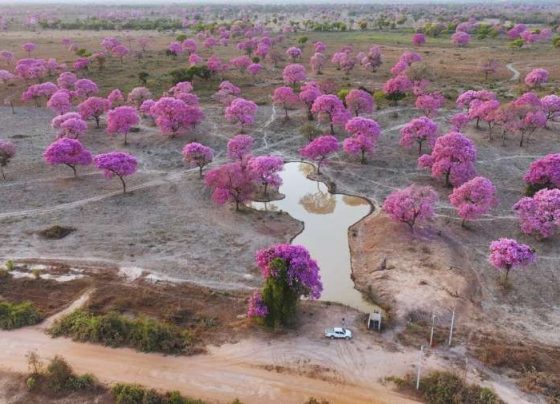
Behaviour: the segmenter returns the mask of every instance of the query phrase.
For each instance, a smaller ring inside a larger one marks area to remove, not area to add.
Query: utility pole
[[[431,349],[432,346],[433,344],[433,339],[434,329],[436,316],[433,312],[432,317],[432,323],[430,337],[430,341],[429,345]]]
[[[420,381],[421,367],[421,363],[423,356],[424,345],[421,345],[418,359],[417,370],[416,391],[417,390],[419,390]]]
[[[448,346],[451,346],[452,342],[453,332],[455,317],[455,309],[454,307],[452,314],[451,324],[450,331],[449,335]]]

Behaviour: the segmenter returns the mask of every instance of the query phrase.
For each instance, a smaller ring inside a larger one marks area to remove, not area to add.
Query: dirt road
[[[79,373],[90,372],[106,383],[121,382],[136,383],[163,390],[178,390],[191,396],[222,402],[230,401],[237,397],[244,402],[250,403],[265,402],[301,403],[310,397],[324,398],[333,403],[406,403],[411,401],[388,390],[376,382],[349,384],[321,380],[290,372],[267,371],[257,363],[263,352],[258,345],[248,352],[251,343],[243,343],[215,349],[210,354],[191,357],[176,357],[141,353],[128,349],[113,349],[97,345],[78,343],[62,338],[52,339],[36,327],[7,332],[0,332],[0,368],[12,371],[27,371],[25,355],[30,351],[37,351],[44,359],[58,354],[63,355]],[[274,343],[269,347],[274,351]]]

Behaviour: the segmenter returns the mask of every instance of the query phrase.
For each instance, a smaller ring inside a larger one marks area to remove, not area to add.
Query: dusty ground
[[[21,370],[21,357],[31,348],[44,346],[46,356],[69,348],[69,360],[79,370],[100,372],[105,380],[152,381],[163,388],[177,384],[173,374],[200,365],[204,372],[194,375],[188,386],[204,396],[220,399],[240,391],[251,400],[281,396],[296,400],[325,390],[325,398],[335,398],[341,387],[330,383],[340,378],[359,387],[351,393],[357,402],[364,397],[363,385],[384,376],[409,372],[417,354],[415,349],[397,346],[406,359],[393,352],[391,340],[403,328],[412,311],[436,312],[441,328],[448,324],[451,309],[457,307],[457,330],[461,344],[452,352],[444,348],[431,357],[433,367],[443,366],[441,357],[449,356],[452,363],[463,357],[470,335],[501,332],[514,342],[522,339],[557,351],[560,344],[560,281],[557,269],[560,253],[557,237],[543,243],[522,235],[510,208],[523,194],[522,176],[531,161],[558,148],[558,127],[536,133],[528,147],[520,149],[513,138],[503,147],[500,141],[489,142],[486,132],[470,128],[466,132],[475,142],[479,152],[477,172],[493,180],[499,191],[499,205],[488,215],[463,229],[446,199],[449,191],[416,167],[416,155],[397,146],[400,126],[420,112],[409,107],[383,108],[373,114],[384,130],[374,159],[365,167],[340,154],[323,171],[342,191],[363,196],[379,205],[390,191],[413,182],[435,186],[440,195],[437,219],[423,226],[412,236],[405,227],[390,222],[378,211],[349,230],[356,287],[391,307],[397,328],[382,339],[361,333],[350,345],[336,345],[316,339],[327,323],[343,317],[336,306],[321,308],[320,320],[310,321],[297,335],[287,334],[271,341],[269,335],[252,337],[237,344],[220,346],[208,356],[181,362],[156,356],[145,357],[127,350],[105,351],[103,347],[82,346],[62,340],[51,341],[34,328],[1,335],[11,347],[2,363]],[[82,142],[94,153],[120,149],[134,153],[140,160],[140,171],[129,179],[131,194],[121,196],[118,181],[108,181],[92,169],[80,171],[79,179],[71,178],[70,169],[46,166],[39,156],[55,136],[49,125],[52,112],[32,107],[17,107],[15,116],[6,107],[0,108],[0,137],[15,141],[19,153],[7,169],[8,181],[0,183],[0,259],[49,259],[71,265],[154,271],[160,278],[188,280],[201,285],[223,289],[246,289],[260,285],[260,278],[254,267],[254,251],[275,242],[287,241],[301,229],[301,224],[284,215],[246,210],[238,215],[229,207],[215,207],[195,171],[184,170],[179,149],[194,138],[218,150],[217,162],[223,161],[226,141],[236,129],[222,120],[222,110],[208,98],[218,84],[214,82],[195,82],[195,89],[202,97],[206,120],[191,136],[166,140],[147,121],[129,137],[130,145],[125,148],[121,139],[110,139],[102,129],[90,128]],[[560,75],[551,50],[540,46],[514,53],[501,43],[458,50],[438,41],[421,50],[442,89],[455,93],[462,88],[484,86],[479,75],[473,74],[479,59],[492,55],[505,64],[491,86],[504,94],[518,92],[518,82],[509,80],[517,68],[523,77],[533,66],[545,67],[551,71],[550,91],[558,86]],[[297,129],[306,121],[301,111],[291,113],[292,119],[285,123],[271,106],[261,105],[252,133],[256,139],[256,153],[277,153],[295,160],[304,141]],[[487,246],[493,238],[512,236],[537,248],[538,264],[512,275],[513,289],[505,293],[497,284],[498,274],[486,263]],[[89,76],[101,83],[104,94],[117,85],[126,91],[138,84],[134,74],[144,68],[154,72],[149,85],[157,96],[169,84],[163,74],[183,62],[165,60],[155,51],[139,66],[110,61],[106,70],[100,73],[93,69]],[[349,85],[365,85],[377,89],[388,76],[388,69],[405,48],[389,37],[376,39],[385,47],[385,65],[373,77],[358,70]],[[268,102],[271,88],[279,83],[279,70],[270,70],[255,84],[250,78],[233,75],[231,79],[242,87],[243,95],[263,103]],[[35,38],[41,52],[61,52],[60,38],[71,35],[83,46],[94,48],[107,33],[59,33]],[[493,374],[481,365],[481,371],[469,370],[477,380],[490,376],[490,382],[507,401],[527,399],[501,375]],[[350,41],[365,49],[373,39],[361,33],[356,36],[312,34],[309,40],[323,39],[329,42],[329,52]],[[77,229],[61,240],[45,240],[37,232],[56,224]],[[102,358],[131,361],[127,368],[107,369],[94,357],[79,365],[85,351]],[[311,360],[301,378],[285,375],[304,358]],[[148,361],[162,370],[135,372],[132,367],[145,365]],[[164,46],[172,37],[155,35],[153,48]],[[446,131],[448,117],[455,111],[444,110],[437,119]],[[22,42],[22,34],[7,34],[8,47]],[[345,82],[333,68],[327,68],[324,77]],[[219,380],[221,386],[213,392],[206,380]],[[11,87],[2,90],[2,97],[22,89]],[[295,391],[292,395],[278,385],[280,380]],[[316,381],[317,371],[330,381]],[[387,270],[377,270],[386,257]],[[227,368],[229,379],[217,370]],[[266,381],[261,388],[253,377]],[[74,58],[68,53],[61,60]]]

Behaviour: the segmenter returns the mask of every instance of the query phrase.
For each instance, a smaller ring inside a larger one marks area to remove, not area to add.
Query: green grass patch
[[[57,321],[48,331],[54,337],[67,336],[77,341],[97,343],[113,347],[119,347],[124,346],[133,348],[143,352],[159,352],[173,354],[188,353],[193,346],[193,339],[189,332],[173,325],[161,322],[146,317],[130,318],[114,312],[101,315],[96,315],[80,309]]]
[[[36,324],[40,322],[42,318],[40,314],[33,304],[29,302],[16,303],[4,302],[0,302],[0,329],[9,330],[23,327]]]

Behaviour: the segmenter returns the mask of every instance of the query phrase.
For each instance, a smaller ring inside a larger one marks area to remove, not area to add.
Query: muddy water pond
[[[307,177],[314,172],[315,168],[312,164],[297,162],[285,163],[281,176],[283,183],[279,190],[286,197],[281,200],[264,203],[253,203],[251,206],[257,209],[266,210],[284,211],[304,223],[304,230],[292,240],[292,244],[299,244],[305,246],[309,251],[311,255],[318,263],[323,286],[321,300],[340,303],[365,312],[372,312],[376,307],[364,300],[360,292],[355,289],[351,276],[351,266],[348,236],[348,228],[370,213],[372,207],[367,200],[359,197],[330,193],[327,187],[324,183],[311,180]]]

